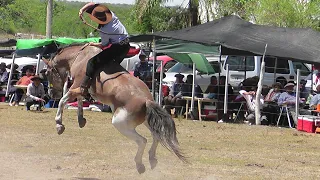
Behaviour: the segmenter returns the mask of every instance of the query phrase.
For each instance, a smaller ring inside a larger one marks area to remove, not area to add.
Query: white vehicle
[[[262,85],[271,86],[275,82],[277,78],[284,78],[288,81],[295,81],[296,77],[297,69],[300,69],[301,74],[301,79],[303,79],[310,74],[310,69],[307,64],[295,61],[290,60],[285,58],[265,57],[265,71]],[[228,56],[226,60],[223,65],[222,73],[225,74],[227,64],[229,65],[230,83],[233,87],[237,86],[246,78],[252,77],[260,75],[260,70],[261,66],[262,56]]]
[[[218,77],[220,71],[220,76],[226,76],[226,65],[229,65],[229,81],[231,85],[236,89],[242,81],[246,78],[252,77],[260,75],[261,60],[262,56],[222,56],[221,60],[221,64],[219,66],[219,56],[211,56],[207,57],[209,62],[217,73],[211,75],[203,74],[197,71],[196,74],[196,83],[200,85],[202,91],[205,91],[210,82],[210,77],[214,75],[214,76]],[[284,78],[288,81],[295,81],[297,69],[300,69],[301,75],[303,80],[310,72],[310,68],[306,64],[282,58],[266,57],[265,60],[265,72],[264,76],[263,85],[271,86],[275,82],[276,78]],[[181,63],[178,63],[166,72],[166,78],[163,80],[166,85],[170,86],[174,83],[175,79],[174,75],[178,73],[185,75],[185,79],[188,74],[192,74],[192,65],[185,65]],[[275,63],[277,65],[275,68]]]
[[[129,58],[124,58],[124,59],[121,63],[120,65],[124,68],[128,70],[129,70],[133,69],[134,65],[135,65],[135,63],[140,61],[139,56],[141,52],[142,51],[140,50],[140,52],[137,54]],[[136,48],[134,49],[141,49],[140,47],[138,44],[130,43],[130,46]]]
[[[218,77],[218,73],[219,73],[222,67],[219,64],[219,56],[206,56],[207,59],[214,70],[215,70],[216,74],[212,74],[210,75],[202,73],[196,70],[196,83],[201,87],[202,91],[205,91],[208,86],[210,82],[210,79],[213,75]],[[176,80],[175,75],[175,74],[180,73],[184,75],[184,82],[186,79],[187,75],[191,74],[192,76],[192,68],[193,70],[192,64],[185,64],[178,62],[168,70],[165,74],[166,74],[166,78],[163,79],[163,84],[168,86],[171,87],[175,81]],[[222,64],[225,60],[226,56],[222,56],[221,60]],[[223,75],[221,71],[221,76]]]
[[[37,65],[38,59],[34,58],[26,57],[16,57],[14,63],[18,65],[19,65],[18,71],[21,71],[24,66],[31,65],[36,67]],[[12,58],[1,58],[0,56],[0,62],[3,62],[7,64],[5,65],[8,65],[12,63]],[[39,71],[43,69],[45,67],[45,63],[41,60],[40,59],[39,67]]]

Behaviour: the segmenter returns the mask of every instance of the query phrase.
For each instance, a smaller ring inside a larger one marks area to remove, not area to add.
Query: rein
[[[51,60],[52,64],[52,68],[61,80],[64,80],[60,74],[56,67],[57,63],[54,59],[53,57]],[[83,45],[77,53],[75,57],[74,56],[72,63],[70,64],[73,64],[76,59],[79,55],[81,51],[83,51],[88,45],[89,47],[89,43],[85,43],[87,44]],[[60,53],[64,50],[63,48],[62,51]],[[67,74],[69,74],[68,71]]]

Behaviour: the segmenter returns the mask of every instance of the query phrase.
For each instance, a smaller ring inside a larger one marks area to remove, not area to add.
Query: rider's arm
[[[88,9],[89,8],[95,5],[95,3],[91,2],[89,3],[88,3],[82,7],[79,11],[79,16],[83,14],[82,13]]]
[[[90,42],[89,45],[91,46],[95,46],[101,48],[102,46],[101,42],[95,43],[97,42]]]

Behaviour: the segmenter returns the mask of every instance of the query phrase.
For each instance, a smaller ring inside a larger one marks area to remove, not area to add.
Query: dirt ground
[[[46,109],[42,112],[27,112],[24,107],[10,107],[2,102],[0,109],[0,180],[66,180],[81,180],[132,179],[152,180],[173,179],[204,180],[227,179],[320,179],[320,135],[299,132],[294,129],[260,126],[252,126],[241,124],[220,124],[213,122],[203,122],[180,119],[175,119],[177,125],[178,137],[182,148],[189,158],[190,164],[185,164],[163,147],[159,146],[157,153],[159,163],[155,169],[151,170],[148,161],[148,151],[151,145],[151,135],[145,127],[139,127],[138,131],[149,140],[143,159],[146,167],[146,173],[139,175],[135,168],[134,158],[137,148],[135,143],[121,135],[111,124],[111,113],[106,113],[85,111],[85,115],[88,121],[87,126],[82,129],[78,128],[75,110],[65,110],[64,116],[65,132],[61,135],[56,134],[54,118],[56,109]]]

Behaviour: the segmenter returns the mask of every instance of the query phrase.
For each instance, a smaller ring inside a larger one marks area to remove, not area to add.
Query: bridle
[[[66,75],[61,75],[59,71],[56,66],[57,66],[58,63],[56,62],[55,57],[60,54],[61,54],[64,49],[63,49],[57,54],[56,54],[50,58],[51,65],[50,66],[52,75],[50,76],[54,75],[52,76],[57,76],[62,82],[66,81],[67,82],[70,77],[70,73],[67,71],[66,70]],[[89,46],[89,43],[86,43],[86,44],[82,46],[73,59],[72,64],[71,62],[71,66],[75,61],[81,52],[82,51],[88,46]],[[53,86],[50,81],[49,84],[48,88],[51,90]]]

